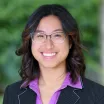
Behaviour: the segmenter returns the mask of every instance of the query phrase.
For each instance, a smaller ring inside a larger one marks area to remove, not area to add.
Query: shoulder
[[[20,87],[23,81],[20,81],[16,82],[12,84],[7,86],[4,93],[3,104],[14,104],[14,99],[17,98],[17,94],[18,95],[20,91]]]
[[[95,89],[101,88],[100,89],[104,90],[104,86],[97,83],[89,79],[85,78],[83,80],[83,84],[84,88],[88,88],[92,89],[96,88]]]
[[[20,88],[20,87],[23,82],[22,80],[15,82],[9,85],[8,86],[12,88],[16,88],[16,89]]]
[[[10,93],[8,92],[13,93],[15,93],[13,92],[18,93],[20,91],[20,87],[23,82],[22,80],[11,84],[6,87],[5,92],[8,93],[6,92]]]
[[[83,89],[82,90],[88,95],[92,98],[93,98],[97,101],[95,102],[99,102],[99,104],[100,104],[101,101],[101,104],[103,104],[102,101],[104,102],[104,86],[101,85],[97,83],[86,78],[84,78],[83,81]]]

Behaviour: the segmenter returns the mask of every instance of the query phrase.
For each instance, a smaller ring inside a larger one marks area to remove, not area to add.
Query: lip
[[[52,59],[56,57],[57,53],[58,52],[41,52],[42,57],[47,60],[48,60]],[[51,56],[44,56],[43,53],[48,54],[56,53],[55,55]]]

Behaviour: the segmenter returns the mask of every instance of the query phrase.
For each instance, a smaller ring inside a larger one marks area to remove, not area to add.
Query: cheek
[[[70,45],[68,40],[65,45],[63,50],[65,51],[66,55],[67,57],[70,52],[70,48],[71,44]]]
[[[64,51],[69,51],[69,49],[70,45],[68,44],[70,44],[68,40],[67,40],[64,45],[63,48],[64,46]]]
[[[63,57],[67,57],[69,53],[69,49],[70,51],[68,42],[65,42],[65,43],[61,45],[60,50],[61,54]]]
[[[31,48],[32,54],[35,58],[36,54],[37,56],[38,46],[33,43],[32,43]]]

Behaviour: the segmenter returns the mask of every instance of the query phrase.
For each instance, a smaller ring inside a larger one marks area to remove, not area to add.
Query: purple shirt
[[[54,93],[51,98],[48,104],[56,104],[59,96],[61,92],[61,89],[63,89],[67,87],[68,86],[70,86],[74,88],[82,89],[82,85],[80,80],[80,76],[77,83],[76,84],[72,84],[71,81],[70,77],[70,73],[68,72],[64,81],[63,82],[61,87],[55,92]],[[36,79],[32,81],[29,83],[29,88],[33,90],[37,95],[36,102],[36,104],[42,104],[41,96],[40,95],[38,83],[38,79]]]

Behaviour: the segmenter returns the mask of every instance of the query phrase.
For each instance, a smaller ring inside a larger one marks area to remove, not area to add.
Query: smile
[[[56,55],[55,51],[54,53],[42,53],[42,55],[47,57],[51,57]]]

